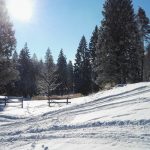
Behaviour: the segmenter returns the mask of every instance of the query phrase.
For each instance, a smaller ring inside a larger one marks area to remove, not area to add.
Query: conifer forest
[[[87,95],[91,93],[96,92],[109,86],[110,87],[122,84],[135,83],[145,81],[150,81],[150,21],[144,9],[140,7],[136,13],[134,9],[132,0],[105,0],[102,13],[104,18],[98,22],[101,22],[93,28],[93,33],[91,33],[91,38],[89,42],[87,41],[85,36],[81,34],[81,38],[75,54],[75,60],[68,60],[65,55],[63,49],[61,49],[56,63],[53,58],[53,49],[49,47],[45,50],[44,59],[39,60],[35,53],[32,57],[30,53],[30,48],[28,45],[28,41],[25,41],[24,47],[20,50],[16,49],[17,41],[15,37],[15,30],[13,24],[10,20],[4,0],[0,0],[0,95],[8,95],[30,97],[40,95],[62,95],[76,93],[80,93],[84,95]]]

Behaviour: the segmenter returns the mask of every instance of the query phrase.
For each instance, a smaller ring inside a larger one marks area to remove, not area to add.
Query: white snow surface
[[[71,104],[68,105],[64,104],[54,104],[49,108],[47,101],[24,101],[24,108],[22,109],[19,103],[12,104],[10,103],[5,107],[0,103],[0,150],[71,150],[80,150],[78,149],[92,150],[150,150],[150,82],[144,83],[130,84],[123,87],[117,87],[110,90],[103,91],[86,97],[71,99]]]

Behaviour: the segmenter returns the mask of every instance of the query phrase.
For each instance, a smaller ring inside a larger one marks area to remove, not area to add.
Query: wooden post
[[[49,106],[50,108],[50,99],[48,99]]]
[[[23,107],[23,96],[22,98],[22,109]]]
[[[48,86],[48,98],[49,108],[50,106],[50,88]]]
[[[67,106],[68,104],[68,96],[67,98]]]
[[[6,107],[7,98],[5,98],[5,105]]]
[[[48,100],[49,106],[50,108],[50,96],[48,96]]]

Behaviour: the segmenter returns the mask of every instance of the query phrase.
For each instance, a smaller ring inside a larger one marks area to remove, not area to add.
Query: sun
[[[12,17],[20,21],[30,21],[32,17],[33,13],[33,0],[7,0],[7,5],[8,11],[11,17]]]

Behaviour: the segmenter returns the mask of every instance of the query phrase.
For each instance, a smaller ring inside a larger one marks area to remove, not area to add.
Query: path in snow
[[[34,103],[36,102],[25,102],[25,106],[24,110],[16,106],[11,107],[11,103],[7,108],[0,112],[0,150],[7,150],[12,149],[16,150],[25,149],[34,149],[39,150],[45,149],[56,150],[61,148],[63,150],[75,150],[81,148],[85,148],[88,150],[99,150],[104,149],[111,150],[115,149],[119,150],[120,149],[124,150],[128,149],[133,150],[150,150],[150,83],[139,83],[141,84],[128,85],[124,87],[115,88],[111,90],[102,92],[86,97],[71,100],[72,104],[68,106],[64,106],[60,107],[57,104],[55,107],[49,108],[45,101]]]

